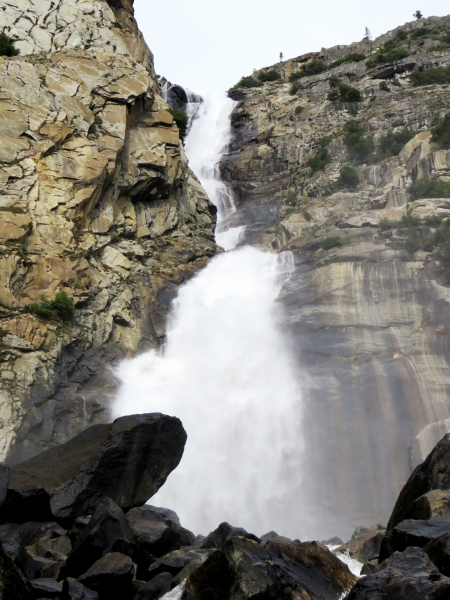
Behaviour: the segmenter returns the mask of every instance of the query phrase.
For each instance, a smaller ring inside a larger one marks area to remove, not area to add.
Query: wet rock
[[[73,549],[68,556],[62,576],[77,577],[88,570],[91,565],[105,555],[111,552],[118,552],[132,557],[137,550],[137,547],[133,533],[122,509],[109,498],[105,498],[99,504],[88,524],[83,531]]]
[[[322,544],[326,546],[339,546],[343,544],[345,544],[344,543],[341,538],[335,536],[326,540],[321,541]]]
[[[25,484],[13,489],[9,488],[4,502],[0,509],[0,522],[8,522],[23,523],[30,520],[37,521],[51,521],[53,517],[50,507],[50,498],[48,492],[40,485]]]
[[[153,511],[158,512],[176,524],[180,526],[181,526],[181,523],[179,518],[176,512],[170,509],[162,507],[157,507],[150,505],[146,505],[149,506]]]
[[[75,544],[86,527],[90,523],[91,516],[82,516],[76,518],[73,523],[68,532],[68,534],[73,544]]]
[[[100,498],[106,496],[111,498],[122,508],[127,509],[144,504],[162,485],[171,471],[177,466],[183,453],[186,434],[179,419],[155,413],[118,418],[112,425],[96,425],[89,428],[68,442],[21,463],[11,469],[8,495],[21,492],[32,486],[42,488],[49,494],[51,511],[58,519],[72,519],[82,514],[88,514],[90,508],[94,508]]]
[[[0,506],[2,505],[6,498],[9,480],[9,470],[8,466],[4,463],[0,463]]]
[[[169,591],[170,591],[173,578],[172,574],[165,572],[161,572],[144,585],[142,585],[135,596],[134,600],[156,600],[161,597]]]
[[[364,563],[379,555],[381,544],[386,532],[383,526],[377,525],[369,529],[359,528],[354,532],[351,540],[335,549],[333,552],[337,554],[343,554],[348,552],[349,556],[357,560],[362,563]]]
[[[98,593],[94,591],[89,589],[76,579],[68,577],[64,582],[62,591],[61,600],[98,600]]]
[[[409,506],[405,513],[405,519],[412,519],[423,520],[442,517],[450,517],[450,490],[441,490],[437,489],[429,492],[420,497]]]
[[[290,543],[293,541],[292,540],[286,537],[278,535],[279,534],[274,531],[270,531],[262,536],[261,537],[260,539],[261,543],[266,543],[265,542],[273,540],[274,541],[278,541],[284,543]]]
[[[41,578],[39,579],[35,579],[31,581],[31,585],[35,592],[37,598],[59,599],[61,595],[63,587],[60,583],[48,578]]]
[[[227,541],[236,536],[243,537],[253,540],[259,543],[262,540],[253,534],[247,532],[245,529],[231,526],[228,522],[224,522],[219,525],[219,527],[208,535],[204,540],[201,546],[202,549],[214,549],[223,546]]]
[[[378,556],[377,558],[367,562],[363,564],[363,566],[361,569],[361,576],[368,575],[374,571],[378,566]]]
[[[149,553],[159,558],[160,557],[174,550],[178,550],[183,546],[192,546],[195,541],[195,537],[191,532],[175,523],[159,511],[149,506],[144,506],[139,508],[134,508],[127,513],[127,519],[135,538],[137,544]]]
[[[50,579],[57,580],[60,572],[60,563],[56,561],[38,556],[32,556],[28,554],[24,567],[24,572],[30,580]]]
[[[409,548],[403,552],[396,553],[380,565],[370,574],[358,581],[345,600],[407,600],[444,599],[450,597],[450,579],[442,575],[437,568],[420,548]]]
[[[450,532],[450,518],[441,518],[443,519],[421,520],[404,520],[386,534],[382,541],[379,556],[379,562],[381,562],[390,556],[395,552],[401,552],[410,546],[418,547],[422,548],[431,541],[439,538],[445,534]]]
[[[313,598],[317,600],[337,600],[357,581],[346,566],[321,544],[314,542],[299,544],[284,544],[269,541],[264,547],[252,539],[241,537],[233,537],[220,548],[215,551],[188,579],[182,596],[182,600],[199,600],[207,597],[211,600],[222,599],[233,600],[257,597],[268,599]]]
[[[434,448],[423,463],[417,466],[409,478],[402,490],[397,500],[388,524],[387,529],[389,530],[405,519],[412,504],[422,496],[433,490],[446,490],[450,489],[450,434],[446,434],[443,438]]]
[[[442,574],[450,578],[450,532],[438,538],[432,540],[426,544],[423,548],[424,551],[437,567]]]
[[[172,589],[180,585],[184,581],[195,571],[206,561],[208,557],[207,555],[203,555],[196,559],[195,559],[187,564],[173,579],[171,586]]]
[[[109,553],[104,556],[93,564],[86,573],[79,577],[79,581],[84,584],[88,588],[98,592],[100,600],[116,597],[126,600],[132,597],[133,593],[132,583],[135,573],[135,567],[130,557],[124,555],[119,553]]]
[[[33,556],[37,556],[61,562],[65,560],[72,549],[72,543],[68,535],[64,536],[61,536],[57,538],[49,539],[45,537],[35,544],[27,547],[27,551]]]
[[[32,587],[26,579],[20,569],[16,566],[11,558],[5,552],[1,544],[0,545],[0,588],[2,597],[5,600],[35,600],[36,597]]]
[[[160,558],[150,565],[148,572],[149,578],[152,578],[158,574],[164,572],[170,573],[174,576],[184,569],[190,562],[200,559],[204,561],[214,550],[207,550],[184,548],[182,549],[173,551]]]

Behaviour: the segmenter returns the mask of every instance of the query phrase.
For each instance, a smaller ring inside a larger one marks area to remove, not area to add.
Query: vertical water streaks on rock
[[[306,447],[310,449],[306,464],[311,511],[316,517],[311,535],[324,537],[334,534],[345,536],[357,525],[386,521],[397,494],[414,466],[420,462],[449,428],[450,367],[447,353],[450,342],[450,292],[434,256],[423,249],[409,254],[405,249],[406,231],[383,232],[379,226],[381,219],[400,220],[409,205],[418,219],[450,216],[450,201],[444,198],[416,200],[407,205],[406,188],[414,181],[425,177],[448,179],[450,175],[450,152],[431,143],[430,127],[448,111],[448,86],[411,87],[411,71],[450,65],[450,51],[445,46],[427,52],[450,25],[450,17],[434,18],[404,25],[410,55],[389,65],[366,67],[366,60],[384,43],[396,44],[404,34],[395,29],[376,40],[332,48],[273,65],[282,78],[250,88],[236,87],[229,95],[239,102],[232,116],[233,137],[230,152],[221,163],[221,174],[233,191],[237,208],[236,223],[246,225],[246,242],[295,253],[297,267],[282,300],[287,311],[282,326],[293,335],[299,367],[306,372],[303,388],[306,428]],[[361,124],[364,137],[374,136],[375,150],[385,133],[411,130],[410,141],[395,155],[352,160],[344,144],[345,124],[351,121]],[[327,96],[336,79],[359,90],[363,100],[356,103],[332,102]],[[297,79],[297,90],[291,88],[289,76],[313,59],[325,65],[321,73]],[[355,168],[360,182],[352,189],[337,182],[343,166]],[[308,162],[319,154],[320,140],[328,153],[321,168],[313,170]]]
[[[178,285],[203,266],[216,251],[214,240],[215,211],[188,165],[178,130],[160,95],[151,54],[134,20],[132,0],[96,0],[88,3],[64,0],[55,3],[39,0],[30,5],[7,3],[2,10],[2,25],[21,53],[15,58],[0,57],[1,112],[0,189],[0,316],[1,322],[0,455],[14,463],[70,438],[90,424],[108,420],[108,402],[116,385],[108,366],[145,348],[157,347],[164,337],[165,316]],[[45,295],[51,301],[57,292],[64,292],[76,302],[73,322],[41,318],[29,309]]]

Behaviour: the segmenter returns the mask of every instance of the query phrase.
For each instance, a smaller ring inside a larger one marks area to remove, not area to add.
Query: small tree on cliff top
[[[423,15],[420,10],[417,10],[414,14],[413,16],[418,20],[424,17],[423,16]]]

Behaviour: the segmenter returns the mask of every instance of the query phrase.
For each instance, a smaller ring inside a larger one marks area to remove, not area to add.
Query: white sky
[[[315,0],[184,0],[135,0],[136,18],[148,44],[155,56],[156,72],[193,91],[224,91],[236,83],[241,76],[250,74],[253,69],[271,65],[278,61],[280,50],[286,59],[339,44],[345,45],[363,38],[365,26],[369,26],[374,38],[412,19],[416,9],[420,9],[425,16],[444,16],[450,12],[449,0],[381,0],[370,2],[362,0]]]

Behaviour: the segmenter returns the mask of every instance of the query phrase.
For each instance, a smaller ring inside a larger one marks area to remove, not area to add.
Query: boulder
[[[411,506],[417,499],[433,490],[446,490],[450,489],[450,434],[446,434],[443,438],[434,448],[423,463],[417,466],[409,478],[402,490],[395,505],[386,529],[391,530],[399,523],[405,519]]]
[[[333,537],[326,540],[322,540],[321,543],[326,546],[339,546],[343,544],[344,544],[343,540],[340,538],[336,536]]]
[[[206,597],[210,600],[243,600],[247,598],[282,599],[301,598],[319,600],[338,600],[356,581],[356,577],[351,574],[347,566],[340,561],[324,546],[316,542],[284,544],[270,541],[263,546],[254,540],[243,537],[233,537],[218,549],[198,568],[188,577],[181,600],[202,600]]]
[[[191,562],[198,559],[203,559],[202,563],[214,550],[204,550],[196,548],[184,548],[182,549],[173,551],[163,556],[150,565],[148,572],[148,578],[151,579],[158,574],[163,572],[167,572],[175,576],[187,566]]]
[[[362,563],[369,561],[379,555],[381,544],[386,532],[382,525],[377,525],[369,529],[363,528],[358,528],[354,533],[350,541],[333,550],[334,554],[343,554],[347,553],[352,558],[357,560]]]
[[[72,544],[69,536],[66,535],[51,539],[44,537],[35,544],[27,547],[27,551],[33,556],[37,556],[61,562],[65,561],[72,548]]]
[[[450,597],[450,579],[442,575],[437,568],[420,548],[411,547],[403,552],[394,554],[380,565],[370,574],[358,581],[346,598],[346,600],[421,600],[429,599],[442,600]]]
[[[50,521],[54,519],[50,508],[48,492],[41,486],[31,485],[18,485],[16,489],[8,488],[5,501],[0,508],[0,522],[6,522],[23,523],[30,520],[35,521]]]
[[[105,555],[111,552],[117,552],[132,557],[138,549],[133,533],[122,509],[109,498],[104,498],[100,502],[90,520],[67,558],[62,576],[77,577],[88,570],[91,565]]]
[[[18,495],[22,497],[28,489],[45,490],[39,498],[57,519],[74,519],[78,516],[88,514],[94,509],[100,498],[109,497],[125,510],[142,505],[155,494],[181,459],[186,441],[186,434],[179,419],[156,413],[121,417],[109,425],[94,425],[63,445],[52,448],[35,457],[22,462],[11,469],[8,491],[4,511],[0,508],[0,517],[6,519],[13,509],[10,499]]]
[[[446,490],[435,489],[421,496],[410,505],[405,512],[405,519],[410,519],[423,520],[444,517],[450,517],[450,489]]]
[[[120,598],[120,600],[127,600],[133,596],[134,592],[132,585],[135,573],[135,567],[131,558],[120,553],[109,553],[104,556],[93,564],[86,573],[79,577],[79,581],[89,588],[99,593],[99,600],[109,600],[112,598]]]
[[[140,587],[133,600],[157,600],[165,594],[170,591],[173,577],[170,573],[165,572],[161,572],[145,584]]]
[[[64,582],[61,596],[61,600],[98,600],[98,593],[94,591],[89,589],[76,579],[68,577]]]
[[[172,589],[178,586],[183,582],[196,570],[205,562],[208,557],[207,555],[203,555],[196,559],[195,559],[187,564],[173,579],[171,586]]]
[[[9,478],[9,470],[8,466],[4,463],[0,463],[0,506],[2,505],[6,498],[8,488]]]
[[[236,536],[243,537],[253,540],[259,543],[262,540],[253,534],[247,532],[245,529],[231,526],[228,522],[224,522],[219,525],[219,527],[208,535],[203,541],[201,545],[201,549],[212,549],[219,548],[224,545],[227,541]]]
[[[438,538],[430,541],[422,548],[443,575],[450,577],[450,532]]]
[[[262,544],[268,541],[278,541],[284,543],[290,543],[293,541],[292,540],[286,537],[278,535],[275,531],[271,531],[261,536],[260,540]]]
[[[3,549],[2,545],[0,543],[0,590],[1,598],[5,600],[35,600],[36,597],[32,587],[18,567],[14,564],[13,560],[9,557]]]
[[[63,586],[59,583],[52,579],[48,578],[41,578],[39,579],[35,579],[30,582],[33,589],[35,593],[37,598],[54,599],[52,598],[59,599],[61,595]]]
[[[404,520],[387,533],[382,542],[379,555],[379,561],[380,563],[395,552],[401,552],[410,546],[422,548],[432,540],[435,540],[447,533],[450,533],[450,518],[441,518],[443,519],[421,520]]]
[[[82,516],[76,518],[73,522],[68,532],[68,534],[71,540],[72,544],[75,544],[86,527],[90,523],[91,516]]]
[[[127,519],[135,538],[137,544],[146,551],[158,558],[174,550],[178,550],[183,546],[192,546],[195,541],[195,537],[191,532],[174,522],[158,510],[150,506],[145,506],[138,508],[134,508],[127,513]]]
[[[38,556],[31,556],[28,552],[23,567],[24,572],[30,580],[50,579],[54,580],[58,579],[60,572],[60,563],[56,561]]]

